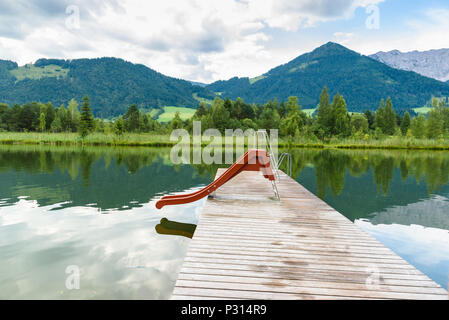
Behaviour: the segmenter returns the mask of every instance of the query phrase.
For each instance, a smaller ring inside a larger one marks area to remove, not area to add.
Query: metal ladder
[[[257,141],[257,146],[259,146],[259,135],[261,135],[265,142],[265,147],[269,157],[273,172],[274,172],[275,180],[271,181],[273,190],[275,194],[277,200],[280,200],[280,196],[277,187],[276,180],[280,180],[279,167],[283,160],[287,158],[288,173],[291,177],[292,168],[291,170],[292,162],[292,158],[291,154],[283,152],[278,162],[274,154],[267,132],[263,129],[264,130],[259,130],[255,133]]]
[[[257,141],[257,146],[259,147],[260,146],[259,141],[259,136],[260,134],[265,142],[265,144],[264,145],[270,159],[270,163],[275,175],[276,179],[279,179],[278,166],[278,164],[273,152],[269,138],[267,132],[263,129],[264,130],[259,130],[255,132]]]
[[[283,152],[279,158],[278,162],[278,166],[282,166],[281,165],[284,159],[287,159],[287,175],[292,176],[292,157],[290,153],[288,153],[284,152],[284,154]]]

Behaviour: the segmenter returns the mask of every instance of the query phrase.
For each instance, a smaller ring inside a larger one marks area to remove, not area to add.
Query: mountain
[[[420,51],[405,52],[405,53],[395,50],[387,52],[379,52],[369,56],[392,67],[403,70],[413,71],[422,75],[442,81],[449,82],[449,49],[439,49],[437,50],[432,50],[420,52]]]
[[[423,106],[434,96],[449,96],[449,84],[422,76],[414,72],[395,69],[372,58],[361,55],[338,44],[330,42],[309,53],[304,54],[255,78],[232,78],[226,81],[218,81],[208,85],[187,81],[166,76],[141,64],[135,64],[116,58],[79,59],[74,60],[40,59],[33,64],[19,66],[14,62],[0,59],[0,101],[11,105],[15,103],[21,104],[32,101],[51,102],[56,106],[67,104],[74,97],[80,104],[85,94],[89,96],[93,113],[99,117],[116,116],[125,112],[129,105],[134,104],[143,109],[178,106],[195,108],[203,99],[213,99],[216,94],[234,99],[240,97],[250,103],[264,103],[274,98],[285,101],[290,95],[298,96],[300,104],[305,108],[316,108],[322,87],[327,86],[332,96],[338,91],[346,100],[349,111],[357,112],[377,109],[381,98],[391,97],[397,111]]]
[[[199,97],[208,98],[213,98],[209,91],[199,86],[193,85],[188,81],[178,79],[166,76],[151,69],[141,64],[135,64],[116,58],[97,58],[93,59],[59,60],[55,59],[39,59],[34,64],[30,64],[20,67],[13,61],[0,60],[0,101],[11,105],[15,103],[21,104],[32,101],[46,102],[50,101],[56,106],[67,104],[74,97],[79,103],[85,95],[89,96],[92,110],[96,116],[104,117],[115,116],[124,113],[129,105],[135,104],[140,108],[154,108],[168,106],[197,107]]]
[[[319,96],[323,86],[327,86],[331,95],[334,95],[337,91],[345,97],[349,111],[358,112],[368,109],[374,110],[378,108],[381,98],[391,97],[396,110],[403,110],[422,106],[434,96],[449,96],[449,84],[422,76],[414,72],[398,70],[390,67],[369,57],[360,54],[338,44],[330,42],[309,53],[301,55],[289,62],[272,69],[260,76],[252,79],[247,77],[241,78],[234,77],[226,81],[217,81],[205,87],[223,97],[236,98],[241,96],[246,102],[263,103],[271,99],[286,100],[290,96],[294,95],[299,97],[299,103],[305,108],[314,108],[318,104]]]

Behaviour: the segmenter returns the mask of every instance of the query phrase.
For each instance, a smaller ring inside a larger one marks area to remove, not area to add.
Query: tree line
[[[216,98],[210,106],[201,103],[193,118],[182,123],[179,118],[173,120],[173,127],[183,127],[189,130],[194,120],[201,121],[203,131],[208,128],[216,128],[223,132],[225,128],[233,129],[240,128],[244,130],[251,128],[256,129],[264,129],[277,128],[281,137],[293,138],[298,137],[315,139],[323,141],[335,138],[347,138],[351,137],[359,139],[380,138],[388,136],[398,136],[435,139],[449,138],[449,108],[446,99],[433,98],[432,107],[426,116],[422,114],[413,117],[407,110],[402,116],[395,112],[391,98],[382,99],[378,108],[375,112],[367,110],[363,113],[352,113],[348,112],[345,98],[338,93],[331,99],[325,86],[320,95],[319,102],[315,116],[308,115],[298,103],[298,98],[294,96],[289,97],[286,102],[279,102],[275,99],[262,105],[246,104],[240,97],[235,100]]]
[[[380,138],[384,136],[398,136],[434,139],[443,139],[449,137],[449,109],[446,99],[432,99],[432,107],[426,116],[422,114],[412,117],[408,111],[401,115],[395,112],[391,98],[381,101],[376,112],[352,113],[348,112],[344,97],[338,93],[331,99],[325,86],[320,95],[316,116],[308,115],[298,103],[298,97],[292,96],[280,103],[275,99],[263,104],[247,104],[240,97],[234,100],[215,98],[211,104],[201,102],[192,118],[183,121],[178,112],[170,122],[160,124],[148,113],[141,112],[135,104],[129,106],[126,113],[114,120],[93,118],[88,97],[84,97],[81,110],[77,101],[73,99],[66,106],[54,107],[50,102],[45,104],[36,102],[10,106],[0,103],[0,131],[43,132],[78,132],[82,138],[93,132],[113,133],[119,136],[127,132],[168,134],[174,129],[184,128],[191,132],[194,121],[200,121],[202,130],[214,127],[224,133],[224,129],[279,129],[279,136],[287,138],[307,138],[321,140],[352,137],[357,139]]]

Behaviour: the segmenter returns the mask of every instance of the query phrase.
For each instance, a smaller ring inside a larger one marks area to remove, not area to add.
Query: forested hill
[[[433,97],[449,96],[449,84],[425,77],[413,72],[395,69],[375,60],[357,53],[337,44],[329,42],[309,53],[302,55],[287,63],[272,69],[265,74],[255,78],[235,78],[225,81],[218,81],[203,87],[204,84],[194,85],[191,82],[166,76],[140,64],[135,64],[116,58],[79,59],[73,60],[41,59],[32,64],[19,67],[16,62],[0,60],[0,103],[14,104],[34,101],[46,103],[51,102],[56,106],[68,103],[73,97],[79,102],[88,94],[95,116],[104,118],[123,114],[132,103],[141,109],[170,106],[196,107],[202,98],[213,99],[215,92],[223,98],[233,98],[242,97],[246,103],[263,103],[275,98],[279,101],[286,101],[289,96],[298,96],[300,105],[306,108],[313,108],[317,105],[319,96],[323,86],[327,86],[332,96],[338,92],[344,96],[350,112],[363,112],[367,109],[376,110],[382,98],[391,97],[396,111],[421,107]]]
[[[140,64],[135,64],[116,58],[98,58],[94,59],[59,60],[55,59],[40,59],[34,64],[18,67],[17,63],[10,61],[0,60],[0,102],[11,104],[17,103],[21,104],[32,101],[36,101],[45,103],[50,101],[55,106],[68,103],[73,97],[80,102],[85,95],[89,96],[94,114],[99,117],[105,117],[123,114],[131,104],[135,104],[140,108],[150,108],[168,106],[196,107],[199,103],[194,97],[213,98],[210,92],[202,87],[193,85],[187,81],[166,76]]]
[[[396,110],[409,109],[422,106],[428,102],[432,97],[449,96],[449,84],[425,77],[413,72],[398,70],[348,49],[338,44],[330,42],[309,53],[304,54],[285,64],[279,66],[256,78],[233,78],[226,81],[217,81],[205,87],[218,93],[223,97],[235,98],[240,97],[247,102],[263,103],[274,98],[285,101],[290,96],[298,96],[300,104],[304,107],[313,108],[317,105],[319,96],[323,86],[327,86],[331,95],[334,95],[337,91],[345,97],[349,111],[362,112],[368,109],[374,110],[378,108],[381,98],[391,97]]]

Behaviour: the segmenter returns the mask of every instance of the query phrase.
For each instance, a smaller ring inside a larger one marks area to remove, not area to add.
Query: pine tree
[[[266,129],[266,130],[270,129],[279,128],[280,122],[280,117],[278,112],[271,104],[267,103],[263,108],[263,110],[261,114],[260,114],[258,126],[261,129]]]
[[[72,132],[76,132],[77,131],[80,124],[80,112],[78,108],[78,104],[76,100],[75,99],[71,99],[68,105],[67,109],[67,113],[69,114],[71,121],[70,120],[71,130]]]
[[[440,137],[440,134],[441,136],[443,132],[444,122],[441,113],[441,109],[438,104],[434,105],[428,113],[428,118],[426,128],[426,134],[427,138],[432,139]]]
[[[231,118],[234,118],[239,119],[241,109],[240,111],[240,109],[238,103],[236,106],[228,97],[224,102],[224,107],[229,113]]]
[[[124,133],[125,129],[124,122],[122,116],[121,116],[115,121],[114,126],[114,130],[115,134],[120,136]]]
[[[208,107],[206,103],[201,101],[194,115],[195,119],[201,119],[202,116],[207,115],[208,111]]]
[[[393,108],[392,102],[390,97],[389,96],[385,104],[384,115],[384,126],[383,131],[385,134],[392,135],[394,134],[396,126],[396,114]]]
[[[217,97],[216,97],[211,107],[210,112],[211,119],[212,125],[222,133],[224,133],[227,127],[230,115],[228,111],[225,109],[223,100]]]
[[[179,129],[183,127],[183,122],[180,116],[180,114],[178,110],[175,114],[174,118],[172,119],[170,124],[172,129]]]
[[[130,132],[134,132],[139,130],[140,125],[139,120],[141,116],[140,112],[135,104],[132,104],[128,109],[126,113],[123,118],[124,119],[125,127],[126,131]]]
[[[406,135],[411,123],[411,121],[410,114],[406,111],[401,122],[401,126],[400,127],[402,135],[404,136]]]
[[[385,116],[384,101],[382,98],[378,109],[375,113],[374,122],[374,129],[379,128],[383,133],[385,126]]]
[[[240,108],[241,112],[240,113],[240,117],[243,119],[255,119],[256,113],[255,115],[255,111],[252,105],[245,103],[242,99],[238,98],[237,98],[235,103],[236,107]]]
[[[366,110],[365,113],[364,112],[366,118],[368,122],[369,129],[374,129],[374,116],[371,112],[370,110]]]
[[[333,129],[333,134],[345,137],[350,135],[350,120],[346,105],[344,98],[337,93],[331,106],[332,110],[332,116],[334,124]]]
[[[422,115],[424,114],[419,114],[418,116],[413,119],[411,123],[411,127],[412,133],[415,138],[423,138],[425,134],[425,128],[426,130],[425,123],[425,117]]]
[[[317,122],[320,128],[324,130],[325,134],[325,135],[329,135],[331,131],[331,125],[332,127],[331,120],[332,116],[329,101],[329,96],[328,91],[326,85],[322,90],[318,107],[317,120]]]
[[[43,113],[40,113],[39,122],[39,128],[41,132],[44,132],[46,128],[46,122],[45,113],[41,112]]]
[[[46,125],[45,131],[46,130],[50,130],[52,122],[53,122],[56,116],[56,112],[51,102],[46,103],[48,104],[43,105],[42,109],[41,107],[41,112],[43,111],[45,115]]]
[[[298,97],[294,96],[289,96],[286,105],[287,116],[294,115],[292,114],[296,114],[299,112],[300,108],[298,105]]]
[[[93,120],[93,116],[91,112],[88,96],[85,96],[83,99],[84,102],[82,106],[81,111],[80,124],[79,133],[82,138],[85,138],[93,129],[94,125]]]

